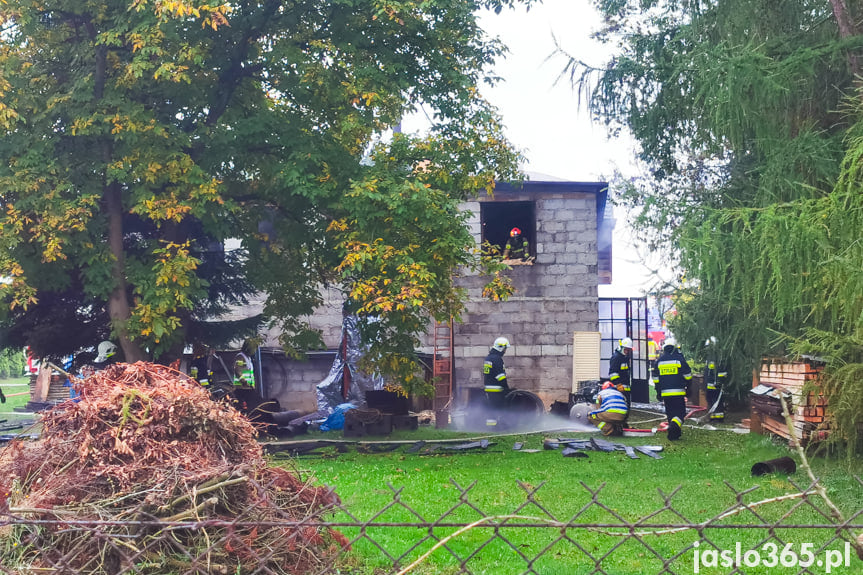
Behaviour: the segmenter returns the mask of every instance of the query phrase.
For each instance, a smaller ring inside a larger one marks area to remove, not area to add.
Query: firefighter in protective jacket
[[[597,409],[589,412],[588,416],[589,420],[597,424],[603,435],[608,436],[614,435],[618,436],[623,434],[623,430],[628,413],[628,408],[623,393],[619,391],[611,382],[605,382],[597,397]]]
[[[236,354],[234,362],[234,385],[242,387],[255,387],[254,365],[251,357],[245,351],[241,351]]]
[[[722,391],[728,376],[727,368],[721,360],[717,343],[717,337],[711,336],[705,343],[707,350],[707,358],[704,375],[704,380],[706,388],[708,407],[711,411],[710,418],[713,421],[724,421],[724,404]]]
[[[503,254],[503,259],[510,259],[526,261],[530,261],[530,251],[529,242],[522,234],[520,228],[515,227],[510,232],[510,238],[507,242]]]
[[[631,371],[630,367],[633,342],[631,338],[626,337],[620,340],[620,347],[614,353],[609,363],[609,380],[615,387],[625,398],[628,409],[631,405]]]
[[[510,345],[509,340],[504,337],[497,337],[484,361],[483,368],[484,389],[487,398],[488,410],[486,421],[487,426],[497,426],[499,417],[505,407],[505,397],[509,390],[503,360],[503,356]]]
[[[673,337],[668,337],[663,345],[663,350],[656,362],[656,369],[653,375],[653,381],[656,387],[657,399],[661,399],[664,403],[668,425],[668,439],[673,440],[680,439],[682,432],[682,426],[686,413],[686,406],[685,397],[692,377],[691,369],[683,355],[677,348],[676,341]]]
[[[200,344],[195,344],[193,348],[193,357],[189,369],[189,375],[201,385],[207,387],[213,382],[213,375],[211,361],[214,353]]]

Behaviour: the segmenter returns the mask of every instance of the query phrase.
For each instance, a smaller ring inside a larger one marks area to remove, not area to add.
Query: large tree
[[[430,315],[442,319],[458,314],[463,298],[451,279],[456,267],[481,265],[457,206],[463,199],[516,176],[519,156],[503,138],[498,116],[480,94],[487,68],[504,49],[478,27],[477,10],[509,7],[521,0],[314,0],[239,2],[209,5],[192,0],[10,0],[0,3],[0,274],[9,279],[3,286],[6,343],[32,346],[39,354],[63,354],[112,334],[120,343],[126,359],[172,359],[187,341],[224,340],[254,332],[260,319],[282,327],[286,348],[303,349],[314,339],[300,319],[319,303],[321,285],[341,285],[362,317],[370,317],[377,352],[409,352]],[[267,294],[262,316],[239,326],[207,322],[254,293]],[[384,135],[421,104],[435,120],[428,136]]]
[[[749,387],[752,370],[764,354],[814,354],[827,361],[835,441],[861,446],[860,426],[863,421],[863,248],[860,244],[863,207],[861,188],[861,110],[858,80],[863,38],[855,26],[861,15],[861,3],[838,0],[624,1],[597,1],[606,21],[598,37],[617,44],[618,54],[604,67],[572,59],[569,71],[590,92],[592,110],[612,126],[629,131],[637,140],[648,175],[625,185],[619,199],[636,213],[635,223],[652,248],[664,252],[669,266],[679,266],[678,314],[672,329],[696,351],[709,335],[716,335],[733,364],[738,392]]]

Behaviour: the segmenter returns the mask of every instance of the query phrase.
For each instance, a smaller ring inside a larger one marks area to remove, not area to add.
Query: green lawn
[[[516,515],[578,523],[606,523],[633,522],[653,514],[650,523],[705,522],[735,505],[735,491],[755,490],[740,496],[744,502],[754,502],[799,491],[792,483],[805,488],[809,480],[800,466],[793,476],[750,476],[753,463],[795,453],[767,437],[686,428],[683,441],[671,443],[662,434],[651,438],[615,438],[616,442],[632,445],[658,444],[664,447],[661,460],[628,458],[623,452],[590,452],[588,459],[564,458],[559,450],[541,450],[544,434],[498,437],[486,452],[407,454],[404,447],[389,453],[361,453],[353,449],[346,453],[277,461],[294,466],[318,482],[334,486],[349,512],[358,521],[392,522],[445,521],[468,524],[484,515]],[[530,568],[543,575],[591,573],[597,565],[584,554],[584,550],[597,558],[619,545],[600,565],[609,574],[660,573],[663,563],[640,542],[581,528],[524,529],[500,527],[497,533],[512,542],[511,546],[495,535],[495,527],[477,527],[449,542],[448,547],[463,558],[480,549],[466,564],[472,573],[525,573]],[[368,538],[359,539],[348,559],[354,563],[351,573],[373,573],[375,568],[389,569],[392,564],[377,545],[396,558],[406,553],[400,564],[405,566],[434,544],[426,529],[406,527],[367,527]],[[863,486],[851,476],[863,477],[863,464],[814,458],[812,465],[833,499],[848,517],[863,509]],[[645,537],[644,541],[666,558],[681,554],[670,566],[675,573],[692,573],[696,531]],[[757,513],[770,523],[784,517],[785,524],[822,524],[827,521],[812,506],[797,499],[757,507]],[[744,550],[761,547],[769,534],[764,529],[707,529],[706,536],[721,550],[734,550],[738,541]],[[816,551],[833,536],[823,529],[778,529],[775,534],[798,551],[803,543],[814,543]],[[414,573],[458,572],[457,561],[441,548]],[[448,436],[446,431],[399,432],[388,439],[414,440]],[[760,520],[749,510],[722,520],[721,525],[749,524]],[[801,568],[768,567],[742,568],[746,574],[797,573]],[[860,562],[833,569],[833,573],[859,573]],[[524,448],[541,449],[536,454],[512,450],[515,441],[524,442]],[[733,569],[701,567],[698,573],[727,573]],[[309,438],[339,438],[339,432],[314,433]],[[456,529],[437,527],[433,535],[442,538]],[[359,528],[341,528],[350,538],[359,535]],[[813,495],[811,501],[823,510],[825,506]],[[584,434],[567,433],[563,437],[590,437]],[[334,520],[354,521],[341,513]],[[836,541],[826,549],[842,549]],[[711,548],[701,542],[700,551]],[[561,540],[562,533],[573,541]]]
[[[0,388],[7,397],[6,403],[0,404],[0,420],[6,419],[10,422],[20,419],[33,419],[32,415],[18,413],[13,410],[16,408],[22,408],[30,401],[29,390],[29,377],[24,376],[19,378],[5,379],[0,380]]]

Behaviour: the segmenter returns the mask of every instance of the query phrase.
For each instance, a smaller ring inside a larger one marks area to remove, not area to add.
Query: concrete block
[[[464,357],[466,358],[475,357],[484,357],[488,354],[489,346],[485,345],[480,345],[478,346],[465,346],[463,349],[465,350]]]
[[[571,356],[567,345],[541,345],[541,354],[543,357],[564,355]]]
[[[565,222],[565,230],[569,232],[578,232],[587,230],[589,225],[587,220],[576,219]]]
[[[475,334],[479,333],[479,326],[475,322],[471,321],[470,323],[461,323],[455,324],[453,330],[456,337],[462,335],[471,334]]]
[[[527,357],[535,357],[541,355],[541,346],[537,345],[514,345],[513,347],[514,355],[520,357],[526,356]]]
[[[574,219],[585,221],[596,221],[596,214],[594,206],[586,204],[575,212]]]
[[[565,297],[569,295],[569,288],[565,286],[549,286],[545,292],[544,296],[552,298],[561,298]]]
[[[513,371],[518,370],[533,370],[537,366],[538,360],[536,357],[530,356],[520,356],[507,360],[507,369],[510,369],[511,364]]]
[[[597,265],[597,255],[595,251],[591,252],[579,252],[578,254],[577,263],[587,265]]]
[[[572,340],[572,332],[577,330],[568,330],[565,332],[559,333],[555,335],[555,343],[559,345],[568,345]]]
[[[568,202],[564,199],[545,199],[537,201],[537,206],[538,210],[554,210],[563,208],[567,206]]]
[[[585,230],[580,232],[571,232],[573,235],[573,241],[581,244],[582,250],[586,249],[596,252],[596,244],[597,238],[595,230]]]

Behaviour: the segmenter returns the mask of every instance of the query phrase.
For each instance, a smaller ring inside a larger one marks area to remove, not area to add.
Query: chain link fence
[[[369,516],[361,517],[336,498],[318,514],[293,518],[286,504],[284,516],[266,521],[255,520],[255,500],[238,502],[230,521],[207,518],[208,507],[229,504],[206,492],[189,493],[182,512],[168,518],[158,518],[144,504],[118,518],[81,520],[74,506],[32,509],[22,502],[4,507],[0,516],[0,573],[189,574],[465,573],[524,574],[656,574],[727,573],[731,574],[786,573],[863,573],[863,562],[858,557],[858,534],[863,532],[863,508],[841,520],[817,492],[818,484],[798,485],[783,495],[759,499],[757,486],[740,491],[729,485],[723,511],[702,520],[682,511],[681,488],[658,492],[658,506],[636,518],[603,502],[603,485],[593,487],[576,482],[566,501],[575,512],[556,510],[557,496],[544,498],[543,485],[518,484],[524,501],[506,513],[485,509],[471,496],[476,482],[464,487],[451,479],[450,503],[436,493],[427,495],[450,507],[431,519],[418,510],[423,502],[406,500],[402,489],[386,485],[387,503]],[[273,488],[269,485],[255,485],[260,492]]]

